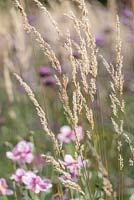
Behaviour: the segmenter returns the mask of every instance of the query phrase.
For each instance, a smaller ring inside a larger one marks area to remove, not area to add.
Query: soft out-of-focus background
[[[17,82],[11,72],[18,72],[33,89],[39,101],[46,112],[49,123],[55,134],[58,134],[61,126],[67,124],[62,105],[59,100],[58,94],[58,90],[54,76],[57,72],[53,70],[49,61],[43,54],[32,35],[28,35],[23,31],[22,20],[18,11],[13,8],[12,3],[8,0],[0,0],[0,156],[1,160],[0,165],[0,176],[9,176],[13,168],[13,166],[5,156],[5,152],[9,149],[11,145],[15,144],[20,138],[29,139],[32,134],[34,135],[37,152],[52,152],[51,144],[48,138],[42,134],[42,130],[34,108],[30,102],[23,89]],[[89,17],[95,37],[98,50],[106,59],[109,62],[115,63],[115,53],[114,51],[116,43],[115,36],[115,13],[118,12],[121,26],[121,37],[123,45],[122,51],[124,58],[123,68],[124,76],[124,95],[126,106],[125,128],[126,130],[133,140],[134,121],[134,108],[133,104],[134,100],[134,4],[133,0],[108,0],[110,1],[102,0],[98,1],[92,0],[87,1],[87,7],[89,11]],[[67,73],[70,78],[71,76],[71,67],[68,56],[62,47],[64,41],[60,40],[57,40],[58,37],[56,32],[48,17],[44,15],[32,0],[25,0],[23,3],[30,24],[36,27],[41,34],[45,41],[51,44],[62,66],[63,73]],[[113,159],[112,149],[115,144],[111,143],[112,134],[113,130],[110,121],[111,114],[109,96],[110,86],[108,82],[108,76],[105,68],[102,63],[101,59],[98,56],[99,70],[98,90],[100,97],[100,101],[95,101],[94,106],[99,117],[100,113],[100,109],[103,116],[103,122],[105,129],[105,134],[110,136],[107,142],[107,147],[109,155],[109,160]],[[79,16],[76,4],[69,1],[51,0],[47,1],[43,0],[40,2],[44,3],[54,18],[57,22],[65,37],[68,29],[70,29],[71,37],[75,42],[79,42],[74,30],[71,22],[68,17],[63,14],[68,13],[72,10]],[[131,189],[134,185],[132,169],[131,169],[125,173]],[[80,59],[78,52],[74,50],[74,57]],[[111,167],[112,171],[114,168],[114,159]],[[81,121],[81,125],[85,122]],[[115,172],[113,170],[113,178]]]

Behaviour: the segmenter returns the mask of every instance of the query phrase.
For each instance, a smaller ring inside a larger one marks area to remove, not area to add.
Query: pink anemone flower
[[[11,179],[16,181],[18,183],[22,183],[22,178],[26,173],[26,171],[24,169],[18,168],[15,173],[15,175],[14,173],[11,177]]]
[[[33,148],[34,148],[32,143],[30,142],[24,141],[20,141],[15,147],[13,150],[6,153],[6,156],[10,159],[14,161],[20,163],[18,164],[30,163],[32,162],[34,157],[33,154]]]
[[[36,174],[30,171],[28,172],[22,177],[22,181],[26,186],[26,188],[34,192],[35,193],[40,193],[42,191],[46,191],[52,187],[52,185],[49,179],[41,179],[41,177],[36,175]]]

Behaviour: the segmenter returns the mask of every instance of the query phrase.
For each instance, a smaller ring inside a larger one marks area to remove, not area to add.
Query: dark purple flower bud
[[[133,17],[134,16],[132,11],[131,11],[127,8],[126,7],[123,11],[123,13],[124,17],[129,18],[129,19]]]
[[[73,54],[74,58],[79,59],[81,58],[81,54],[77,51],[74,51]]]
[[[56,83],[55,79],[53,79],[55,78],[51,76],[46,78],[43,80],[43,85],[48,86],[54,86]]]
[[[51,200],[67,200],[68,198],[68,191],[70,190],[66,189],[65,190],[63,194],[63,196],[61,196],[58,194],[53,195]]]
[[[100,47],[104,46],[105,42],[104,37],[100,35],[98,35],[95,37],[96,45]]]
[[[51,200],[61,200],[64,199],[57,194],[54,194],[56,195],[53,195]]]
[[[41,66],[39,69],[39,73],[40,77],[43,77],[50,76],[52,73],[49,67],[45,66]]]

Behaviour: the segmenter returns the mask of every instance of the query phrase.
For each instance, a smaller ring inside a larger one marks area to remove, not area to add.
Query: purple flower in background
[[[124,17],[129,18],[129,19],[133,17],[134,16],[132,11],[127,8],[125,8],[122,13]]]
[[[77,134],[79,140],[82,140],[84,136],[83,130],[81,126],[77,126],[76,131],[76,134],[75,132],[74,130],[72,130],[72,134],[71,137],[72,141],[76,141],[76,135]]]
[[[122,11],[122,15],[121,20],[123,24],[132,30],[133,30],[133,26],[131,18],[132,20],[134,16],[134,13],[130,10],[127,8],[126,8]]]
[[[83,163],[82,165],[82,160],[80,156],[79,156],[77,160],[73,159],[73,157],[71,155],[67,154],[66,154],[64,158],[64,166],[68,168],[78,166],[78,167],[82,167]]]
[[[12,180],[14,180],[19,183],[22,183],[22,178],[26,173],[27,172],[23,169],[20,168],[16,170],[15,175],[14,173],[11,177]]]
[[[75,131],[71,130],[72,129],[68,126],[63,126],[62,128],[61,126],[60,132],[57,137],[59,141],[64,142],[62,143],[67,143],[67,144],[71,142],[71,141],[75,141],[76,140],[76,136]],[[78,137],[81,141],[82,140],[84,135],[83,132],[83,131],[81,126],[78,126],[76,130],[77,135],[78,133]]]
[[[40,193],[41,191],[45,191],[51,188],[52,186],[52,185],[50,181],[51,180],[45,179],[41,179],[41,177],[36,175],[36,174],[30,171],[28,172],[22,177],[22,181],[26,186],[26,188],[34,192],[35,193]]]
[[[52,196],[51,200],[64,200],[63,197],[58,194],[56,194]]]
[[[81,54],[77,51],[74,51],[73,54],[74,58],[79,59],[81,58]]]
[[[43,79],[42,81],[43,85],[48,86],[54,86],[56,83],[55,78],[51,76],[48,77]]]
[[[129,19],[123,17],[121,20],[124,25],[130,28],[131,28],[131,24]]]
[[[40,78],[41,76],[41,81],[44,86],[54,86],[56,83],[55,79],[52,75],[52,72],[50,68],[46,66],[41,66],[38,71]]]
[[[60,128],[60,135],[59,133],[57,137],[59,140],[60,141],[64,143],[70,143],[71,141],[71,136],[72,132],[70,127],[68,126],[64,126]]]
[[[105,45],[105,41],[104,36],[100,35],[96,35],[95,39],[96,43],[97,46],[102,47]]]
[[[40,77],[43,77],[50,76],[52,73],[50,68],[46,66],[41,66],[39,69],[38,74],[39,72]]]
[[[5,195],[12,195],[13,193],[14,192],[10,189],[8,187],[6,180],[3,178],[1,178],[0,181],[0,194]]]
[[[66,156],[65,154],[64,161],[60,161],[62,165],[63,165],[68,169],[71,176],[71,178],[76,180],[80,175],[80,170],[85,166],[87,161],[86,160],[82,160],[81,156],[78,156],[77,160],[74,159],[71,155],[67,154]]]
[[[33,154],[33,148],[34,148],[32,143],[30,142],[24,141],[20,141],[22,142],[19,142],[13,150],[6,153],[7,157],[12,160],[19,163],[19,164],[30,163],[32,162],[34,157]]]
[[[37,19],[37,16],[31,15],[28,16],[28,21],[31,26]]]

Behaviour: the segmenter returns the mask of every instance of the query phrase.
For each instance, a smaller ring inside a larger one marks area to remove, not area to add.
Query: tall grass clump
[[[21,105],[22,111],[26,117],[25,112],[29,114],[27,120],[20,123],[24,124],[25,129],[20,130],[20,132],[27,130],[28,134],[16,137],[14,144],[8,138],[3,145],[6,150],[6,157],[12,161],[9,161],[10,169],[6,178],[9,179],[10,186],[8,186],[5,178],[0,178],[0,194],[2,199],[31,200],[42,200],[46,199],[57,200],[112,200],[117,199],[122,200],[133,199],[133,191],[131,192],[128,185],[128,177],[132,174],[133,162],[134,157],[133,140],[127,126],[127,117],[125,111],[124,85],[123,64],[123,51],[121,35],[121,26],[120,19],[116,12],[112,16],[114,36],[113,49],[114,60],[109,61],[97,45],[97,41],[93,29],[93,23],[90,18],[91,5],[87,4],[84,0],[74,0],[70,2],[71,6],[69,12],[63,14],[63,20],[67,20],[68,25],[65,30],[61,27],[60,22],[56,21],[52,13],[38,0],[33,0],[32,3],[36,8],[49,22],[54,34],[55,41],[52,41],[38,31],[38,27],[32,25],[25,10],[24,4],[21,4],[19,0],[12,0],[13,6],[11,14],[14,21],[16,35],[21,45],[16,44],[16,56],[19,61],[16,71],[8,54],[4,54],[4,77],[7,96],[11,105],[15,104],[20,105],[23,100],[28,106]],[[33,78],[34,74],[38,72],[41,78],[34,79],[38,82],[45,80],[45,88],[41,91],[36,85],[36,89],[25,76],[30,67],[29,60],[33,50],[36,61],[35,45],[38,45],[37,49],[42,51],[42,57],[51,65],[51,69],[46,66],[36,70],[28,76]],[[32,48],[27,50],[28,40],[32,40]],[[9,114],[14,116],[14,120],[18,120],[13,111]],[[12,109],[18,114],[19,106]],[[14,84],[20,87],[17,94]],[[105,73],[106,79],[101,78],[102,73]],[[47,88],[48,85],[53,87],[53,91]],[[26,42],[24,37],[29,38]],[[63,67],[64,59],[66,65]],[[102,96],[105,90],[105,97]],[[31,106],[34,108],[31,113]],[[17,16],[20,21],[18,24]],[[108,113],[104,112],[108,109]]]

